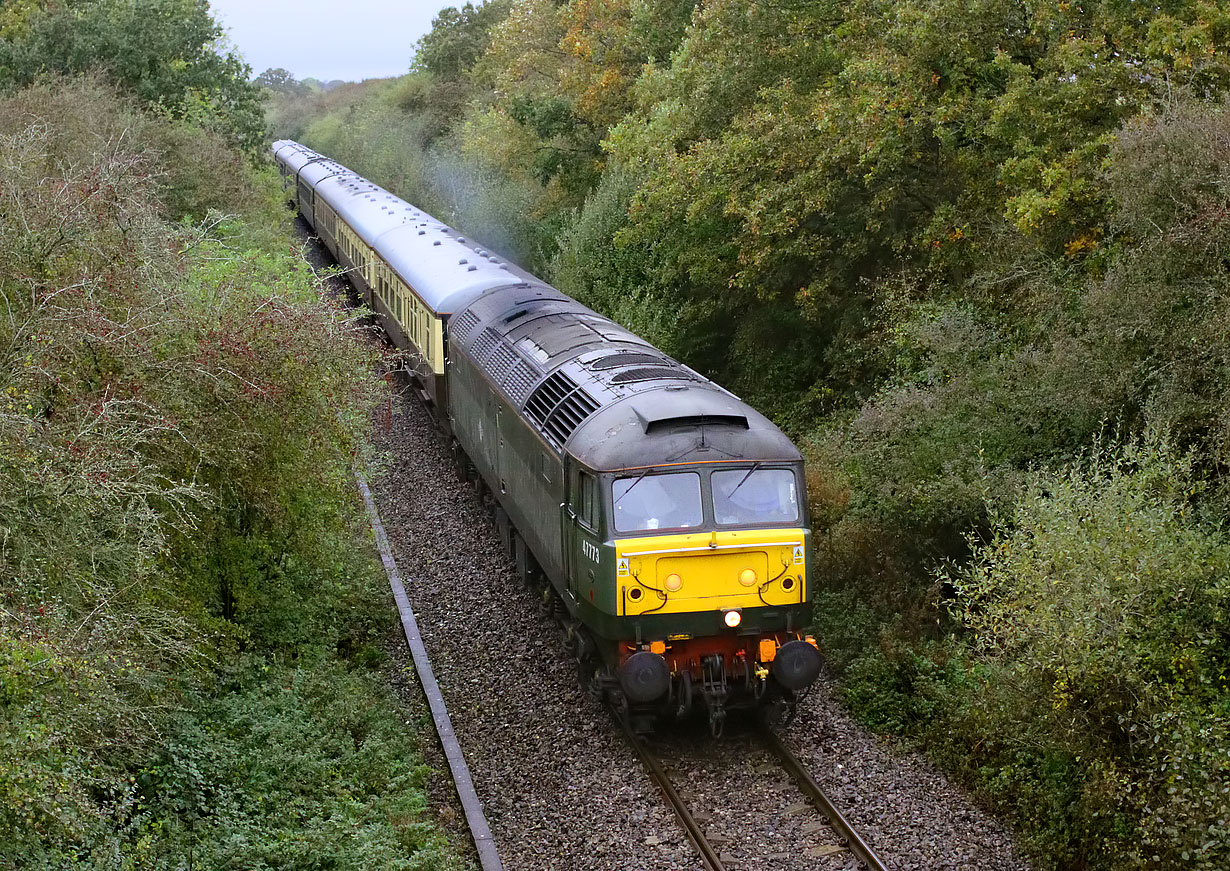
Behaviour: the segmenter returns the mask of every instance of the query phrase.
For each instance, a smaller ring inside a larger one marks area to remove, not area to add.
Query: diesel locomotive
[[[759,708],[776,715],[790,710],[820,674],[820,655],[806,633],[811,599],[810,538],[801,453],[772,423],[729,392],[628,331],[347,168],[295,142],[282,140],[272,146],[289,198],[342,267],[405,358],[412,383],[450,438],[459,473],[491,497],[498,531],[520,574],[559,618],[584,683],[644,727],[660,717],[683,717],[699,707],[718,734],[729,708]]]

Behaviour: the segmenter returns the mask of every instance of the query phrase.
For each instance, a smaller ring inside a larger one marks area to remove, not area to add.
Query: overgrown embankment
[[[455,864],[426,810],[419,750],[378,668],[393,613],[353,487],[352,462],[367,455],[368,414],[378,393],[370,354],[354,339],[351,314],[327,302],[293,239],[272,172],[255,170],[223,134],[191,121],[152,114],[98,79],[56,79],[0,98],[0,551],[0,866],[28,868],[298,867],[433,868]]]

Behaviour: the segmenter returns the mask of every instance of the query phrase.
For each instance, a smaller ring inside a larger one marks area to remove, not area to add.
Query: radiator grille
[[[467,341],[474,328],[477,326],[480,321],[479,317],[470,310],[466,310],[459,315],[451,319],[450,326],[451,335],[460,343]]]
[[[526,361],[512,350],[503,336],[490,327],[483,330],[473,345],[473,354],[478,365],[488,372],[494,382],[502,388],[517,406],[524,402],[538,374]]]
[[[546,436],[562,446],[575,429],[598,408],[598,403],[568,376],[561,372],[556,372],[543,381],[533,392],[526,403],[525,410]]]

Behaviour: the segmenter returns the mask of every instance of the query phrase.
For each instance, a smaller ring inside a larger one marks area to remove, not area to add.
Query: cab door
[[[568,495],[564,520],[564,551],[568,592],[577,600],[582,599],[583,591],[593,589],[601,556],[598,528],[599,509],[598,482],[596,477],[569,460],[567,469]]]

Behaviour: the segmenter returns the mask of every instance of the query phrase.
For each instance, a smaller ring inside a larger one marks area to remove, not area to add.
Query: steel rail
[[[800,761],[775,732],[766,728],[761,730],[761,735],[767,745],[803,792],[828,819],[835,832],[846,841],[846,846],[859,862],[870,871],[887,871],[886,867],[869,846],[829,799]]]
[[[657,759],[624,719],[620,718],[621,725],[628,741],[636,751],[642,762],[672,807],[686,834],[696,848],[707,867],[712,871],[726,871],[717,851],[709,841],[700,825],[694,817]]]
[[[375,537],[376,544],[393,592],[407,641],[412,653],[416,671],[431,711],[435,727],[450,769],[457,794],[462,806],[475,846],[482,871],[504,871],[496,845],[475,789],[472,778],[454,731],[443,697],[432,668],[386,534],[368,485],[362,473],[356,467],[355,475]]]

